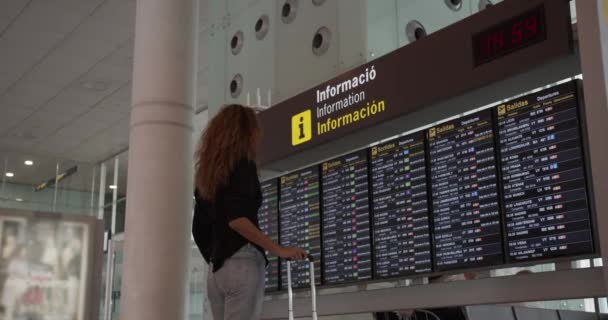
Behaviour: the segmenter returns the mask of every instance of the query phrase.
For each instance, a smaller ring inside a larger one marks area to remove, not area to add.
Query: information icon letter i
[[[300,113],[293,116],[291,122],[292,134],[292,146],[295,146],[311,140],[312,136],[312,124],[311,117],[312,113],[310,109]]]
[[[299,131],[299,135],[298,139],[303,139],[305,138],[304,125],[304,117],[300,117],[299,123],[298,125]]]

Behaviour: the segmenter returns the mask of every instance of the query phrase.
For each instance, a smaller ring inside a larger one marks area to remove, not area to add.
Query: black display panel
[[[315,258],[315,281],[320,284],[321,276],[321,265],[320,261],[321,253],[320,224],[320,206],[319,173],[318,166],[313,166],[281,177],[280,182],[280,204],[279,209],[280,231],[280,244],[284,246],[296,246],[302,248]],[[292,287],[297,288],[308,286],[310,274],[308,261],[297,261],[292,263]],[[286,261],[281,261],[281,270],[282,287],[287,288]]]
[[[501,165],[506,223],[508,259],[511,262],[592,253],[594,249],[587,189],[579,113],[576,82],[571,82],[506,103],[496,108],[499,129]]]
[[[274,241],[279,242],[278,231],[278,180],[273,179],[261,183],[262,198],[262,204],[258,212],[259,226],[262,232],[268,236]],[[267,252],[267,256],[269,263],[265,271],[266,287],[267,291],[279,290],[279,260],[277,256],[271,255]]]
[[[519,50],[546,40],[546,24],[545,11],[543,6],[541,6],[514,18],[496,25],[473,36],[473,43],[474,61],[476,66],[483,64],[512,53]]]
[[[375,274],[376,278],[391,277],[432,271],[431,250],[431,242],[429,220],[426,163],[425,140],[424,131],[372,147],[371,152],[371,168],[373,227]]]
[[[322,163],[322,214],[323,284],[332,284],[371,279],[372,269],[368,173],[367,150],[363,150],[358,152]]]
[[[436,271],[461,268],[486,266],[503,263],[503,248],[498,190],[497,163],[491,110],[486,110],[428,129],[433,217],[435,263]]]

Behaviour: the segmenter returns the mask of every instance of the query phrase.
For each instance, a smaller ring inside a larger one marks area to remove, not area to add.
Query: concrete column
[[[194,113],[196,65],[195,61],[198,14],[198,0],[137,0],[131,121],[123,276],[120,320],[183,320],[190,249],[190,229],[192,208],[193,176],[192,122]]]
[[[601,253],[603,258],[604,290],[608,294],[608,214],[608,196],[608,183],[608,145],[605,141],[608,137],[608,94],[608,0],[592,0],[588,1],[580,0],[576,2],[581,63],[583,75],[587,129],[589,142],[591,170],[594,193],[594,204],[596,215],[596,220],[599,242],[596,246],[601,246]]]

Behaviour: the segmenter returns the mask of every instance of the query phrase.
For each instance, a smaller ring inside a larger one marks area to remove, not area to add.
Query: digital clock
[[[526,47],[546,40],[546,24],[544,7],[541,6],[514,18],[476,34],[473,37],[474,66],[478,66],[509,54]]]

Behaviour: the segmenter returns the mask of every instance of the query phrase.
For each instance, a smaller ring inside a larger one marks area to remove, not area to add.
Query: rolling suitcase
[[[312,320],[317,320],[316,299],[316,289],[315,278],[314,263],[314,259],[312,255],[308,255],[309,268],[310,272],[311,295],[312,301]],[[288,320],[294,320],[293,305],[293,294],[292,290],[291,269],[291,263],[292,261],[288,259],[287,262],[287,269],[288,291]]]

